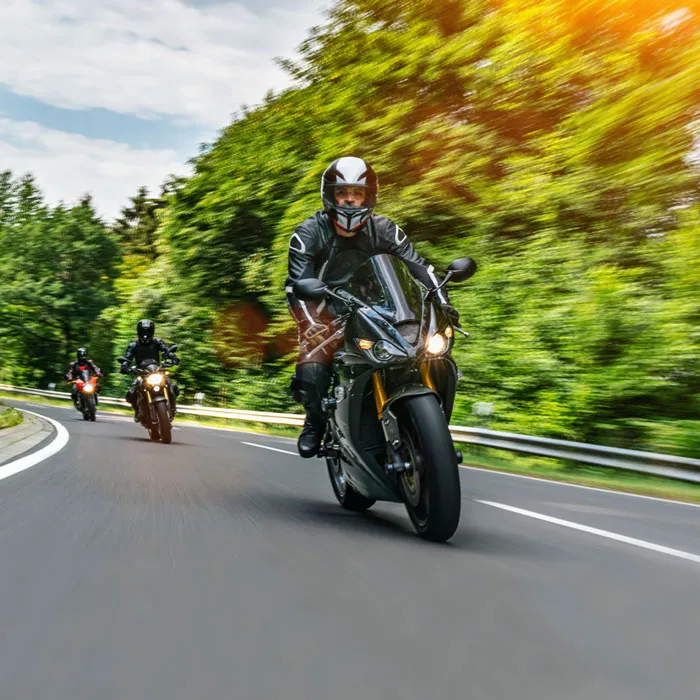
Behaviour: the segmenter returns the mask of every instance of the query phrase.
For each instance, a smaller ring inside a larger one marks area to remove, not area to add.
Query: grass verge
[[[13,427],[22,423],[24,418],[22,413],[11,407],[6,407],[4,404],[0,403],[0,429],[9,428]]]
[[[501,450],[468,444],[459,443],[455,446],[463,452],[463,464],[488,470],[501,471],[532,477],[611,490],[683,501],[700,503],[700,485],[665,478],[584,464],[542,457],[532,457]]]
[[[700,486],[665,478],[568,462],[547,458],[532,457],[481,446],[460,443],[455,446],[463,452],[464,464],[488,470],[498,471],[611,490],[683,501],[700,503]],[[175,423],[182,425],[195,424],[269,435],[297,438],[300,428],[292,426],[277,426],[268,424],[179,414]],[[0,396],[34,403],[66,407],[67,401],[40,397],[11,394],[0,392]],[[100,404],[98,410],[132,416],[132,409]]]

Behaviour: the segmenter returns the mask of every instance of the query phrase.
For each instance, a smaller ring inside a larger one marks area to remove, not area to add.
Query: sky
[[[10,169],[16,177],[30,171],[49,202],[75,203],[86,191],[92,193],[99,215],[111,220],[142,184],[155,194],[169,174],[188,174],[187,160],[198,153],[200,142],[211,142],[242,105],[258,105],[269,90],[278,91],[290,85],[290,79],[272,60],[277,56],[293,58],[311,26],[324,22],[323,10],[331,4],[330,0],[0,0],[0,171]]]

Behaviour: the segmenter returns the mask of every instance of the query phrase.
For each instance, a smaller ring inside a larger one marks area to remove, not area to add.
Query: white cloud
[[[140,185],[146,185],[151,193],[158,193],[168,174],[187,175],[189,168],[173,150],[138,149],[110,140],[93,139],[48,128],[34,122],[21,122],[0,118],[0,169],[11,169],[16,177],[30,171],[35,177],[38,185],[50,203],[56,203],[61,200],[68,204],[74,203],[87,191],[93,195],[98,213],[109,219],[114,218]]]
[[[76,109],[98,107],[143,117],[159,114],[210,127],[223,127],[241,104],[258,104],[268,89],[278,90],[289,85],[289,77],[271,62],[275,55],[291,57],[311,25],[321,22],[321,7],[331,4],[326,0],[298,0],[290,2],[288,9],[277,6],[256,14],[237,2],[218,3],[204,7],[192,7],[179,0],[1,0],[0,5],[0,81],[18,94],[33,97],[57,107]]]

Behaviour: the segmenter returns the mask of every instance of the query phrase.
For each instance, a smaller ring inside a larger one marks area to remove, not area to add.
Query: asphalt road
[[[144,430],[126,417],[99,413],[97,423],[85,423],[76,411],[11,402],[59,420],[70,432],[69,444],[49,459],[0,482],[0,695],[9,700],[203,700],[227,698],[246,700],[433,700],[458,698],[480,700],[696,700],[700,695],[700,511],[698,507],[463,469],[463,523],[450,543],[438,546],[417,539],[401,506],[379,503],[365,515],[347,514],[335,503],[322,461],[298,459],[290,439],[180,426],[170,446],[150,443]]]

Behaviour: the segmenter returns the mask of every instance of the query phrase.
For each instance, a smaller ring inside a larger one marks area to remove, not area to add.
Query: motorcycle
[[[160,440],[165,444],[170,444],[172,440],[172,423],[175,413],[171,400],[171,393],[174,398],[177,394],[169,377],[165,370],[175,364],[171,359],[166,359],[159,364],[154,361],[145,361],[138,367],[129,369],[129,373],[137,375],[138,380],[135,388],[138,411],[141,425],[147,430],[152,441]],[[167,350],[174,354],[178,346],[174,345]],[[117,361],[121,363],[127,362],[126,358],[118,356]]]
[[[451,324],[441,307],[433,303],[439,289],[449,282],[464,282],[476,272],[476,264],[470,257],[452,261],[440,286],[427,289],[412,277],[405,263],[394,256],[379,253],[360,266],[347,283],[332,289],[316,278],[299,280],[293,290],[299,299],[331,303],[338,313],[331,325],[332,334],[312,352],[319,352],[326,346],[339,349],[334,353],[330,386],[322,405],[327,418],[326,430],[318,456],[325,459],[334,495],[344,509],[362,513],[378,501],[403,503],[416,533],[427,541],[444,542],[451,538],[458,526],[461,513],[460,471],[461,454],[455,451],[449,427],[460,372],[450,356],[456,331],[466,337],[470,334]]]
[[[80,367],[80,377],[74,380],[69,381],[68,383],[74,383],[77,388],[77,408],[82,414],[84,420],[95,422],[96,416],[97,376],[90,376],[89,369]]]

